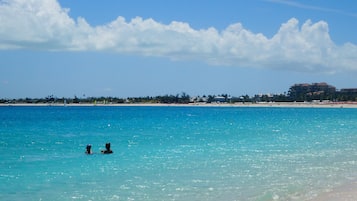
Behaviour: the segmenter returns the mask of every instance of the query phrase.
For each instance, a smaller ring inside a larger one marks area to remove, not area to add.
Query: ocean
[[[0,106],[0,200],[12,201],[31,200],[65,201],[70,200],[92,200],[105,201],[109,200],[196,201],[226,201],[313,200],[317,195],[357,180],[357,109],[337,108],[208,107],[134,106],[127,107],[93,106],[89,107],[33,106]],[[113,154],[101,154],[107,142],[111,143]],[[85,155],[86,144],[92,144],[93,155]]]

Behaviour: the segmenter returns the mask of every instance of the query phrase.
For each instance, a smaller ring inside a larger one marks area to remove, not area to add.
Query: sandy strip
[[[311,102],[303,103],[278,102],[280,103],[237,103],[233,104],[225,103],[209,103],[211,104],[203,103],[177,104],[144,103],[135,104],[137,103],[123,104],[80,104],[82,103],[76,104],[48,104],[44,103],[36,104],[28,104],[24,103],[14,104],[0,104],[0,106],[156,106],[171,107],[169,106],[178,107],[185,107],[189,106],[204,107],[280,107],[313,108],[357,108],[357,102],[347,103],[342,102],[340,103],[309,103]]]

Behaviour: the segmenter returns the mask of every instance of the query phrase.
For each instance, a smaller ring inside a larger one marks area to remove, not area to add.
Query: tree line
[[[335,87],[324,83],[314,83],[312,84],[296,84],[290,87],[288,92],[280,94],[268,94],[249,96],[250,95],[232,96],[227,94],[195,96],[191,96],[184,92],[180,94],[172,95],[151,96],[139,97],[117,98],[119,97],[79,97],[75,96],[72,98],[64,98],[66,97],[59,98],[53,95],[48,96],[44,98],[28,98],[10,99],[0,98],[0,103],[5,104],[14,104],[18,103],[31,104],[115,104],[146,103],[177,104],[204,103],[222,102],[223,103],[268,102],[300,102],[323,101],[339,102],[352,101],[357,101],[357,89],[344,89],[337,91]]]

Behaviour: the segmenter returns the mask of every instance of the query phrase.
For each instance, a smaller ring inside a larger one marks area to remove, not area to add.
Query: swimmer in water
[[[86,152],[84,153],[88,154],[92,154],[91,146],[89,143],[86,147]]]
[[[110,146],[110,143],[106,143],[105,148],[106,146],[106,150],[104,150],[100,151],[104,154],[110,154],[114,152],[110,149],[111,144]]]

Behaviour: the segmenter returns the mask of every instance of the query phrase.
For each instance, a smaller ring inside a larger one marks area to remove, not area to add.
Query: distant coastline
[[[180,104],[174,103],[170,104],[160,103],[109,103],[105,104],[101,103],[94,104],[84,103],[74,103],[66,104],[52,103],[54,104],[48,103],[1,103],[0,106],[3,107],[10,106],[8,107],[15,106],[42,106],[77,107],[84,107],[97,106],[101,107],[103,106],[122,107],[126,107],[135,106],[139,107],[142,106],[165,107],[288,107],[295,108],[293,107],[300,108],[357,108],[357,102],[297,102],[260,102],[252,103],[247,103],[190,103]]]

